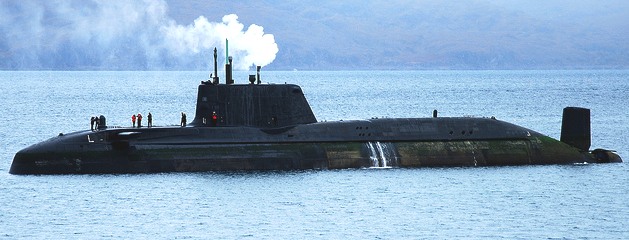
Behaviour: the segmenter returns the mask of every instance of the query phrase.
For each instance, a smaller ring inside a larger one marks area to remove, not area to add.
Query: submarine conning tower
[[[302,124],[316,123],[317,121],[300,87],[292,84],[260,84],[258,67],[258,84],[233,84],[231,69],[231,60],[226,66],[226,84],[221,84],[216,76],[210,81],[202,81],[198,88],[198,93],[195,117],[190,126],[245,126],[263,128],[276,128],[292,126]]]

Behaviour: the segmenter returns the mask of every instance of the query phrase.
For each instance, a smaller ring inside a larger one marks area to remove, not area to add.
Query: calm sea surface
[[[418,169],[366,169],[272,172],[227,172],[112,175],[16,176],[7,174],[15,151],[57,135],[89,128],[90,115],[105,115],[109,125],[128,126],[132,114],[152,112],[155,125],[177,125],[182,111],[187,112],[190,120],[194,117],[197,85],[209,75],[205,72],[0,72],[0,144],[0,238],[157,239],[191,238],[196,239],[416,239],[426,238],[583,239],[629,239],[629,163],[507,167],[428,168]],[[592,148],[614,149],[629,162],[629,70],[617,71],[410,71],[262,72],[262,80],[276,84],[293,83],[301,85],[318,119],[324,121],[386,117],[430,117],[434,108],[441,116],[460,116],[495,117],[559,138],[562,109],[567,106],[590,107],[592,114]],[[235,72],[236,83],[244,83],[248,72]]]

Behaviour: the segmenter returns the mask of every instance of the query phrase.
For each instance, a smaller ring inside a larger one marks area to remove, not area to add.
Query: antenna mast
[[[219,84],[219,79],[217,71],[217,49],[215,46],[214,51],[214,71],[213,84]]]

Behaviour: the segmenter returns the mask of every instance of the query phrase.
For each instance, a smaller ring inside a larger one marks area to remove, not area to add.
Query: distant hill
[[[268,67],[276,69],[522,69],[629,68],[629,1],[546,1],[532,3],[528,1],[443,1],[433,0],[369,1],[353,0],[335,1],[325,0],[309,3],[305,1],[284,1],[264,0],[260,1],[194,0],[182,1],[168,0],[169,14],[181,24],[190,22],[201,15],[218,21],[224,14],[235,13],[244,25],[255,24],[263,26],[266,32],[274,35],[280,50],[275,61]]]
[[[629,69],[629,1],[621,0],[596,1],[592,0],[578,1],[559,0],[545,1],[506,0],[502,1],[479,0],[459,1],[418,0],[378,1],[346,0],[322,0],[314,2],[287,0],[230,1],[226,0],[162,0],[106,1],[82,0],[53,2],[49,1],[24,0],[20,1],[0,1],[0,70],[207,70],[212,47],[217,46],[223,55],[225,26],[241,23],[246,27],[240,34],[241,38],[259,45],[243,46],[242,40],[234,40],[230,45],[230,53],[238,56],[243,68],[259,62],[270,63],[264,68],[270,70],[283,70],[458,69]],[[258,27],[245,34],[252,24],[263,27],[263,32]],[[222,18],[229,14],[237,14],[228,18],[228,23]]]

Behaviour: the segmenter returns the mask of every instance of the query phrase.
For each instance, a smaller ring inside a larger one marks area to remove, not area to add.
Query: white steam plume
[[[237,21],[238,16],[234,14],[223,16],[222,23],[217,23],[209,22],[205,17],[201,16],[196,19],[193,24],[187,26],[183,26],[172,23],[161,28],[165,36],[165,46],[173,53],[177,55],[182,55],[201,52],[207,49],[212,49],[217,45],[224,54],[225,40],[228,39],[230,43],[229,54],[235,58],[234,67],[236,69],[245,70],[254,65],[264,66],[270,64],[275,58],[278,48],[273,35],[269,34],[264,34],[263,27],[253,24],[245,31],[244,25]]]
[[[18,70],[23,69],[122,69],[135,70],[184,69],[207,70],[212,58],[212,51],[215,46],[219,49],[219,56],[224,56],[225,38],[230,40],[230,53],[234,58],[235,69],[245,70],[254,65],[267,65],[273,61],[278,51],[273,35],[264,33],[262,27],[252,24],[246,29],[234,14],[224,16],[221,22],[211,22],[201,15],[191,25],[180,25],[167,15],[167,4],[162,0],[111,1],[107,0],[79,0],[49,1],[25,0],[23,1],[0,1],[0,69]]]

